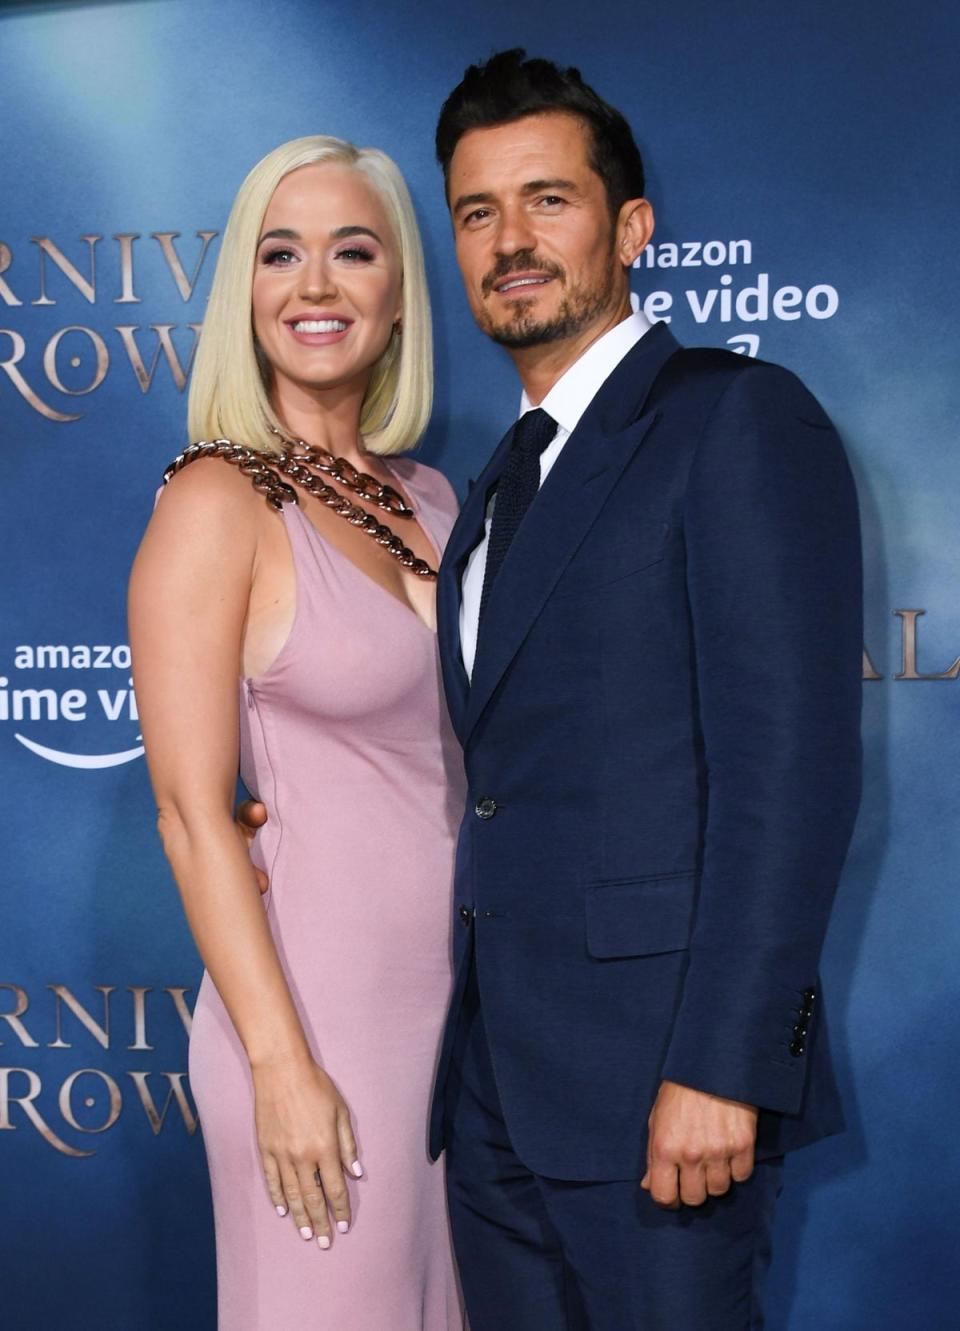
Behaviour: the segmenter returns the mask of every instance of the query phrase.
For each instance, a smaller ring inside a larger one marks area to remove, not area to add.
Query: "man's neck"
[[[533,406],[538,406],[561,377],[592,345],[632,313],[628,293],[623,302],[605,317],[572,337],[535,346],[510,350],[510,354],[518,373],[527,398]]]

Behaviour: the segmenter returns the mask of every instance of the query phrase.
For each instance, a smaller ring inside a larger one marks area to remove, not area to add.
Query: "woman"
[[[219,1322],[222,1331],[348,1328],[352,1331],[450,1331],[463,1325],[447,1233],[441,1172],[427,1161],[425,1139],[432,1074],[450,982],[448,923],[454,836],[462,794],[460,758],[444,712],[434,629],[434,572],[456,511],[451,489],[436,471],[393,455],[415,443],[429,416],[432,380],[429,311],[417,225],[404,183],[390,158],[328,137],[284,144],[256,165],[239,191],[226,229],[191,387],[189,423],[193,439],[231,438],[177,458],[137,556],[129,594],[135,680],[161,835],[206,970],[194,1013],[189,1065],[210,1167],[217,1235]],[[253,853],[271,883],[263,899],[232,809],[238,765],[245,783],[270,811]]]

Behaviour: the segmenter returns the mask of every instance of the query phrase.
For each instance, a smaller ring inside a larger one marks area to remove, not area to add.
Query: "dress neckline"
[[[436,640],[438,630],[431,626],[408,601],[397,596],[360,568],[358,564],[318,530],[299,503],[291,507],[296,509],[312,535],[322,542],[325,550],[333,552],[334,558],[348,566],[358,578],[371,585],[400,609],[413,617],[421,627]],[[379,457],[379,461],[385,465],[413,513],[413,518],[431,547],[438,567],[441,559],[441,551],[434,533],[424,520],[422,503],[407,479],[402,479],[386,457]]]

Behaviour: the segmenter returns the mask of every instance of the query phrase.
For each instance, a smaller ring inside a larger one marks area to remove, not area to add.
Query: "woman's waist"
[[[339,837],[361,837],[384,829],[405,841],[434,836],[442,841],[455,840],[463,809],[465,783],[449,780],[444,770],[428,765],[413,765],[402,771],[384,769],[367,762],[338,764],[335,769],[322,764],[309,767],[270,766],[248,761],[242,765],[240,775],[251,796],[266,805],[273,832],[279,835],[280,828],[290,837],[301,841],[335,833]]]
[[[411,787],[427,796],[439,797],[452,786],[459,790],[463,788],[462,767],[441,743],[410,745],[396,744],[385,738],[334,737],[327,733],[312,738],[309,734],[269,736],[266,744],[243,744],[240,756],[240,774],[245,784],[263,794],[272,786],[307,797],[320,790],[332,798],[369,801],[380,798],[379,792]]]

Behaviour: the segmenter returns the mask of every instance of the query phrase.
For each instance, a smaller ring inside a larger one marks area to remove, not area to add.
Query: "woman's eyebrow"
[[[334,229],[329,233],[332,239],[337,240],[356,235],[366,235],[383,245],[381,237],[371,228],[360,225],[346,225]],[[292,229],[286,228],[277,228],[264,233],[259,239],[258,244],[262,244],[266,239],[279,239],[298,240],[302,239],[299,233]]]
[[[348,225],[334,229],[330,234],[333,239],[341,239],[355,235],[365,235],[369,236],[379,243],[384,244],[381,238],[375,231],[368,227],[360,225]]]
[[[283,239],[300,240],[300,235],[296,231],[289,229],[281,228],[269,231],[263,234],[258,241],[259,244],[268,239],[275,238]]]

